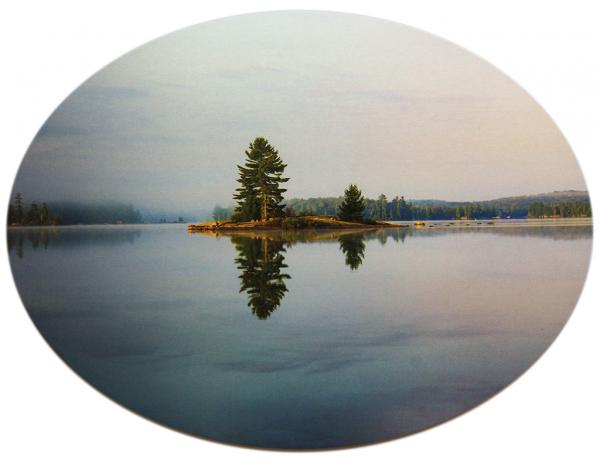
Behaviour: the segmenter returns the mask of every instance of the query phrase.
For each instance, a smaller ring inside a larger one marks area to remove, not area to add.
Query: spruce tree
[[[243,166],[238,165],[239,177],[237,181],[241,185],[236,190],[234,198],[237,202],[233,219],[238,221],[253,220],[260,220],[265,221],[270,217],[283,215],[283,194],[286,190],[280,187],[281,183],[286,182],[290,179],[282,177],[286,165],[282,161],[276,149],[264,138],[259,137],[249,144],[249,149],[245,151],[247,160]]]
[[[33,201],[29,210],[27,214],[26,220],[26,224],[29,225],[33,225],[35,226],[40,225],[40,216],[39,209],[36,202],[34,201]]]
[[[356,185],[352,184],[344,191],[344,199],[338,210],[338,216],[341,220],[357,222],[362,222],[365,208],[365,201],[362,193]]]
[[[40,224],[43,225],[48,225],[50,224],[49,213],[47,204],[43,201],[42,206],[40,212]]]
[[[388,204],[387,201],[387,197],[383,194],[381,194],[378,198],[378,203],[377,208],[378,206],[378,211],[379,219],[385,220],[388,218],[387,209]]]
[[[400,200],[398,196],[396,195],[392,201],[391,210],[391,214],[390,218],[393,220],[401,220],[400,217],[401,217],[400,212]]]
[[[404,196],[401,196],[399,203],[400,215],[400,220],[410,220],[412,219],[412,215],[410,211],[410,207],[406,201],[405,202]]]
[[[15,219],[16,223],[21,224],[23,224],[24,218],[24,213],[22,201],[22,196],[20,192],[19,191],[16,195],[15,200]]]

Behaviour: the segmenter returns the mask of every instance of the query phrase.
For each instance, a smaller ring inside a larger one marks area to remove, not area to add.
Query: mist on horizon
[[[268,137],[288,166],[287,198],[339,197],[350,182],[358,184],[367,197],[403,195],[407,198],[458,201],[477,201],[517,195],[586,188],[579,166],[565,139],[543,109],[517,85],[492,66],[459,47],[421,31],[386,21],[348,14],[317,12],[275,12],[239,16],[197,25],[157,39],[119,58],[86,81],[57,108],[35,137],[19,171],[13,191],[39,201],[121,201],[145,210],[206,211],[216,204],[231,205],[238,165],[244,163],[244,150],[256,136]]]

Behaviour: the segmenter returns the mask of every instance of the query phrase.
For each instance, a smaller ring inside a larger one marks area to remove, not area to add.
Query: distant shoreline
[[[449,227],[460,228],[465,227],[474,228],[495,225],[508,226],[512,224],[529,222],[533,226],[570,225],[593,225],[592,217],[540,218],[533,218],[520,218],[485,220],[470,219],[446,220],[426,220],[422,221],[408,220],[404,221],[380,222],[373,224],[349,223],[351,225],[340,224],[330,227],[307,227],[312,228],[355,230],[371,230],[381,228],[434,228]],[[290,227],[286,228],[279,226],[266,226],[256,222],[251,226],[216,227],[204,226],[216,223],[212,221],[197,224],[172,222],[163,223],[159,222],[133,223],[101,223],[79,224],[49,225],[7,225],[7,231],[12,230],[63,229],[76,228],[127,227],[164,225],[177,226],[187,226],[187,228],[204,228],[208,231],[215,230],[263,230],[267,231],[284,229],[286,230],[303,229]]]

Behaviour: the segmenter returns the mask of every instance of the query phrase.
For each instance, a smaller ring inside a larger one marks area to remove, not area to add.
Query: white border
[[[600,199],[600,136],[600,90],[599,15],[594,1],[447,1],[421,0],[417,2],[306,0],[194,2],[177,1],[52,1],[6,2],[0,20],[1,67],[0,78],[1,211],[3,215],[16,169],[33,136],[54,108],[86,78],[121,54],[158,36],[204,20],[248,12],[281,9],[323,9],[359,13],[398,21],[444,37],[474,52],[499,67],[532,94],[556,121],[580,160],[595,206]],[[235,459],[246,462],[293,461],[307,458],[331,461],[451,460],[472,461],[588,461],[598,457],[596,417],[600,415],[598,354],[600,345],[598,257],[596,252],[585,289],[572,319],[549,351],[517,382],[488,403],[444,425],[409,438],[355,450],[305,454],[252,451],[215,444],[168,431],[130,413],[102,397],[65,367],[40,337],[24,311],[13,284],[2,239],[0,274],[3,302],[0,317],[1,392],[0,397],[0,461],[186,461]]]

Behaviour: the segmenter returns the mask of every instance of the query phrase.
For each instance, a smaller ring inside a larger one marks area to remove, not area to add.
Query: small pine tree
[[[343,201],[338,210],[338,215],[339,219],[347,221],[358,222],[363,221],[363,216],[365,208],[365,200],[359,188],[356,185],[352,184],[345,190]]]

